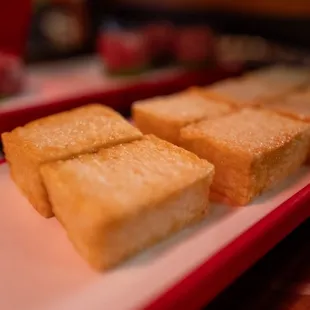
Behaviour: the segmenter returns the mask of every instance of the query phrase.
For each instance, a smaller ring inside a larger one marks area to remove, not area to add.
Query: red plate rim
[[[144,81],[136,84],[123,86],[119,88],[114,89],[85,92],[85,94],[74,96],[64,99],[59,99],[46,101],[44,105],[37,105],[8,110],[0,113],[0,133],[10,131],[17,126],[21,126],[37,118],[67,110],[92,102],[101,102],[117,110],[125,109],[130,107],[131,102],[159,95],[165,95],[182,90],[192,85],[204,85],[209,84],[221,79],[239,75],[242,71],[241,67],[228,69],[220,67],[214,67],[195,71],[183,72],[174,77],[164,77],[160,80],[148,81]],[[157,89],[161,90],[160,94]]]
[[[144,310],[183,309],[199,309],[204,306],[240,275],[271,249],[304,221],[310,218],[310,184],[309,184],[295,194],[233,241],[199,266],[193,271],[157,298],[143,308]]]

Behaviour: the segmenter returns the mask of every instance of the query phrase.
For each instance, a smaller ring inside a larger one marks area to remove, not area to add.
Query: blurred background
[[[0,11],[0,111],[0,133],[38,117],[93,101],[105,102],[128,114],[129,108],[132,101],[158,95],[162,95],[178,91],[193,85],[205,85],[220,79],[226,78],[254,68],[277,63],[309,64],[310,34],[310,4],[308,0],[263,0],[257,1],[235,0],[167,0],[163,1],[147,0],[18,0],[4,3]]]
[[[118,39],[120,45],[125,45],[125,39],[129,33],[137,38],[145,36],[144,41],[154,41],[151,47],[155,55],[154,49],[162,49],[162,52],[171,53],[174,61],[186,59],[190,55],[182,55],[182,48],[187,50],[208,48],[210,57],[214,48],[220,53],[232,54],[237,48],[241,59],[266,62],[271,61],[290,61],[310,47],[310,34],[306,31],[310,24],[309,18],[310,10],[309,1],[305,0],[290,1],[266,0],[258,1],[232,0],[169,0],[165,1],[119,0],[114,1],[86,0],[34,0],[32,4],[32,17],[26,56],[28,61],[39,61],[54,58],[61,58],[85,53],[98,52],[109,62],[109,42],[105,43],[105,35],[112,39],[115,52],[119,48],[113,40],[116,35],[124,35]],[[203,56],[207,57],[206,51],[191,51],[196,56],[196,60],[202,60]],[[202,32],[198,27],[209,27],[209,41],[204,38]],[[151,51],[142,51],[146,46],[132,47],[148,58]],[[148,63],[150,59],[140,59],[140,62]],[[214,34],[216,41],[212,42],[210,34]],[[228,43],[234,49],[227,51]],[[215,55],[221,58],[224,55]]]

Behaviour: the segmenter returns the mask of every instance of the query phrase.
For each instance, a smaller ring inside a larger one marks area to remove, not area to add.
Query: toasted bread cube
[[[224,103],[219,104],[213,100],[205,98],[197,92],[191,91],[187,91],[181,93],[164,97],[157,97],[134,103],[132,111],[134,123],[144,134],[154,134],[159,137],[177,145],[178,144],[180,129],[189,124],[205,119],[215,118],[228,113],[233,109]]]
[[[301,90],[300,92],[296,92],[284,98],[265,104],[264,108],[272,110],[282,115],[298,120],[304,121],[310,124],[310,91],[305,92]],[[310,148],[309,153],[307,163],[310,163]]]
[[[75,159],[48,164],[41,167],[41,172],[56,216],[66,229],[69,237],[80,254],[95,268],[101,270],[111,267],[149,246],[196,221],[203,219],[207,212],[209,187],[212,180],[214,168],[211,164],[204,160],[199,159],[196,155],[151,135],[140,140],[106,149],[94,154],[83,155]]]
[[[39,167],[41,164],[61,159],[69,158],[83,153],[92,152],[100,148],[138,139],[143,136],[138,130],[132,126],[116,112],[105,106],[93,104],[66,112],[60,113],[31,122],[23,127],[19,127],[8,133],[3,133],[2,138],[5,155],[10,167],[12,178],[37,211],[45,217],[51,217],[53,213],[39,173]]]
[[[306,85],[310,83],[310,72],[307,68],[296,66],[290,66],[279,65],[265,68],[251,72],[245,75],[245,78],[249,79],[254,80],[268,86],[273,88],[282,89],[282,91],[287,93],[294,90],[301,88]]]
[[[259,106],[264,102],[280,96],[283,94],[283,89],[279,88],[271,87],[270,86],[255,80],[239,78],[240,79],[230,79],[218,82],[204,88],[204,92],[205,96],[219,101],[228,103],[234,107],[239,109],[243,108]]]
[[[306,158],[310,143],[310,126],[303,122],[290,119],[269,111],[249,109],[245,109],[217,120],[203,121],[185,128],[181,130],[181,145],[199,156],[208,160],[215,166],[215,174],[214,181],[211,187],[212,197],[224,202],[228,202],[233,205],[244,205],[249,203],[254,197],[276,185],[300,167]]]

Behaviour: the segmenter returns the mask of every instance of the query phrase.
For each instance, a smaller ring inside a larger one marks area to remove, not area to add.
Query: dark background
[[[241,34],[260,36],[274,42],[299,48],[305,48],[310,50],[310,16],[305,15],[299,16],[294,14],[287,16],[282,14],[246,13],[238,13],[225,10],[217,10],[213,9],[205,10],[170,10],[115,4],[117,1],[88,0],[79,4],[73,4],[73,2],[64,0],[55,2],[51,0],[39,5],[34,5],[27,55],[27,60],[31,62],[49,59],[56,59],[85,54],[93,52],[96,46],[96,39],[99,32],[110,26],[111,22],[116,24],[123,28],[127,28],[139,26],[149,22],[167,20],[179,25],[205,24],[210,26],[216,33]],[[64,51],[56,48],[42,33],[41,22],[49,12],[56,9],[71,12],[76,16],[84,32],[84,36],[78,46]]]

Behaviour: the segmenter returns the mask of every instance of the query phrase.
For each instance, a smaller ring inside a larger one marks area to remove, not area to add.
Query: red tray
[[[164,95],[179,91],[193,85],[206,85],[221,79],[236,75],[241,72],[241,68],[220,68],[220,67],[205,69],[197,71],[189,71],[179,68],[171,68],[151,71],[141,75],[133,77],[113,77],[105,75],[104,69],[99,61],[94,58],[81,58],[71,61],[66,61],[55,64],[29,68],[27,74],[28,78],[27,85],[25,92],[21,95],[0,101],[0,133],[11,130],[17,126],[22,125],[34,119],[72,108],[91,102],[101,102],[123,112],[128,112],[131,104],[133,101],[159,95]]]

